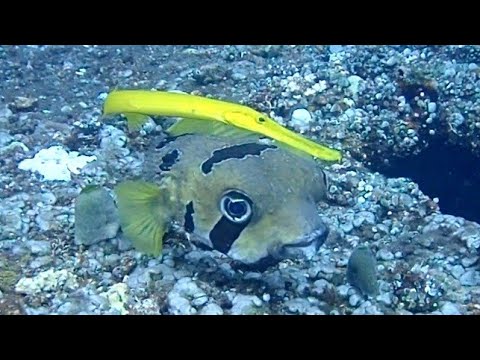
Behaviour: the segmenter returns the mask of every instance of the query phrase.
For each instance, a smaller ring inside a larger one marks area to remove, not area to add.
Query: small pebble
[[[19,96],[14,99],[14,104],[13,104],[16,109],[24,111],[33,110],[38,101],[38,99],[31,97],[27,97]]]
[[[463,267],[466,268],[470,267],[477,263],[479,258],[476,256],[472,256],[474,257],[463,258],[461,261]]]
[[[296,109],[292,112],[291,121],[291,126],[301,131],[305,131],[309,129],[310,124],[313,120],[312,116],[308,110],[300,108],[301,109]]]
[[[361,297],[356,294],[352,294],[349,298],[349,303],[352,307],[356,307],[360,302],[361,301]]]
[[[232,299],[232,305],[231,311],[232,315],[251,314],[256,313],[257,309],[262,303],[261,298],[260,300],[257,296],[238,294]]]
[[[470,63],[468,66],[468,69],[471,71],[477,70],[478,69],[478,65],[474,63]]]
[[[97,99],[103,101],[108,97],[108,93],[104,92],[100,93],[97,97]]]
[[[224,313],[223,309],[218,305],[214,303],[209,303],[199,311],[199,315],[223,315]]]
[[[337,287],[337,291],[340,296],[343,297],[347,297],[349,291],[351,287],[347,285],[341,285]]]
[[[458,309],[457,305],[450,302],[446,302],[442,307],[441,309],[441,313],[445,315],[461,315],[461,313]]]
[[[331,53],[335,53],[342,52],[344,49],[343,45],[331,45],[329,46],[329,50]]]
[[[38,269],[46,266],[51,264],[53,261],[52,257],[47,255],[45,256],[40,256],[31,261],[29,265],[31,269]]]
[[[461,284],[461,285],[468,286],[475,286],[480,285],[480,274],[478,271],[474,270],[468,270],[462,275],[461,276],[459,280]]]
[[[199,307],[205,305],[208,301],[208,296],[204,295],[200,295],[202,296],[197,297],[192,300],[192,305],[196,307]]]
[[[396,57],[393,56],[391,57],[386,61],[386,65],[389,66],[393,66],[397,64],[397,60]]]
[[[42,241],[30,240],[26,243],[30,248],[30,252],[31,250],[32,254],[39,255],[45,255],[50,254],[51,250],[50,242],[46,241]]]
[[[198,311],[191,306],[189,300],[181,296],[177,292],[172,291],[168,294],[167,298],[170,310],[171,313],[175,315],[189,315],[194,314]]]
[[[383,293],[379,295],[376,298],[377,301],[381,302],[386,305],[389,306],[392,304],[392,295],[389,293]]]
[[[133,73],[134,72],[130,69],[127,69],[127,70],[119,72],[119,75],[122,77],[126,78],[130,77]]]
[[[300,298],[296,298],[294,299],[288,300],[285,304],[287,308],[288,312],[292,313],[293,314],[306,314],[308,310],[309,310],[311,306],[307,299]]]
[[[460,278],[465,272],[464,267],[460,265],[456,265],[452,267],[451,272],[453,276],[457,279],[461,279]]]
[[[376,254],[378,259],[385,261],[389,261],[394,259],[394,255],[393,253],[389,251],[384,249],[380,249]]]

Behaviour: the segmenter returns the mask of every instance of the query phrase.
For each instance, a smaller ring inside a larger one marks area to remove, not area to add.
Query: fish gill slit
[[[187,233],[193,233],[195,226],[193,218],[193,214],[195,213],[193,205],[193,201],[190,201],[186,206],[186,208],[184,218],[184,228]]]
[[[161,158],[163,159],[162,160],[159,166],[160,170],[165,171],[169,171],[174,164],[178,161],[180,154],[180,152],[176,149],[174,149]]]
[[[201,169],[204,174],[210,173],[215,165],[227,160],[232,159],[243,159],[248,156],[259,156],[265,151],[269,149],[276,149],[277,147],[273,145],[269,145],[256,143],[244,143],[246,144],[235,145],[213,151],[212,156],[201,164]]]

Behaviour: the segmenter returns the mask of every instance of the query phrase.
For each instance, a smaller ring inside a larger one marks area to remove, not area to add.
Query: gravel
[[[461,285],[466,286],[476,286],[480,285],[480,275],[479,271],[475,270],[471,270],[464,272],[459,278]]]
[[[445,315],[460,315],[462,314],[459,310],[456,304],[454,304],[450,302],[445,302],[441,309],[441,313]]]
[[[199,313],[199,315],[223,315],[224,313],[223,309],[218,305],[214,303],[210,303],[205,306],[202,309]]]
[[[262,304],[262,300],[257,297],[258,296],[250,295],[238,294],[233,298],[232,302],[231,315],[253,315],[262,312],[260,312],[259,308]]]

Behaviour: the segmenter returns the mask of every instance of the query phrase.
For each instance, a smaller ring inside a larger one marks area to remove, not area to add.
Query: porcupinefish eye
[[[219,202],[219,206],[222,216],[209,233],[209,238],[212,244],[213,248],[225,254],[227,254],[233,244],[239,237],[242,232],[249,224],[253,214],[253,202],[248,196],[243,193],[236,190],[230,190],[223,195]]]
[[[220,209],[223,215],[229,220],[237,224],[241,224],[244,223],[250,219],[252,215],[252,203],[250,199],[245,195],[237,191],[229,191],[221,197],[220,205]]]

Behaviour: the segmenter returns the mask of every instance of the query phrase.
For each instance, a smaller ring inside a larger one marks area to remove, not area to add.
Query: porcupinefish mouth
[[[310,259],[317,253],[319,249],[327,239],[329,233],[329,229],[325,226],[314,231],[308,235],[302,238],[298,239],[298,241],[294,243],[284,245],[278,248],[277,252],[274,251],[271,255],[280,259],[289,258],[302,258]]]
[[[268,255],[255,263],[247,264],[247,267],[260,271],[263,271],[267,268],[274,265],[283,260],[288,258],[292,259],[296,258],[311,259],[318,251],[321,246],[326,240],[329,233],[329,229],[326,225],[322,225],[311,233],[296,240],[296,242],[287,244],[279,244],[276,246],[271,248]]]
[[[294,243],[277,246],[269,250],[269,255],[253,263],[248,264],[244,263],[238,263],[235,267],[240,269],[263,272],[270,267],[276,265],[281,261],[288,258],[298,258],[311,259],[318,251],[320,247],[326,240],[330,230],[325,226],[314,231],[308,235],[299,239]]]

